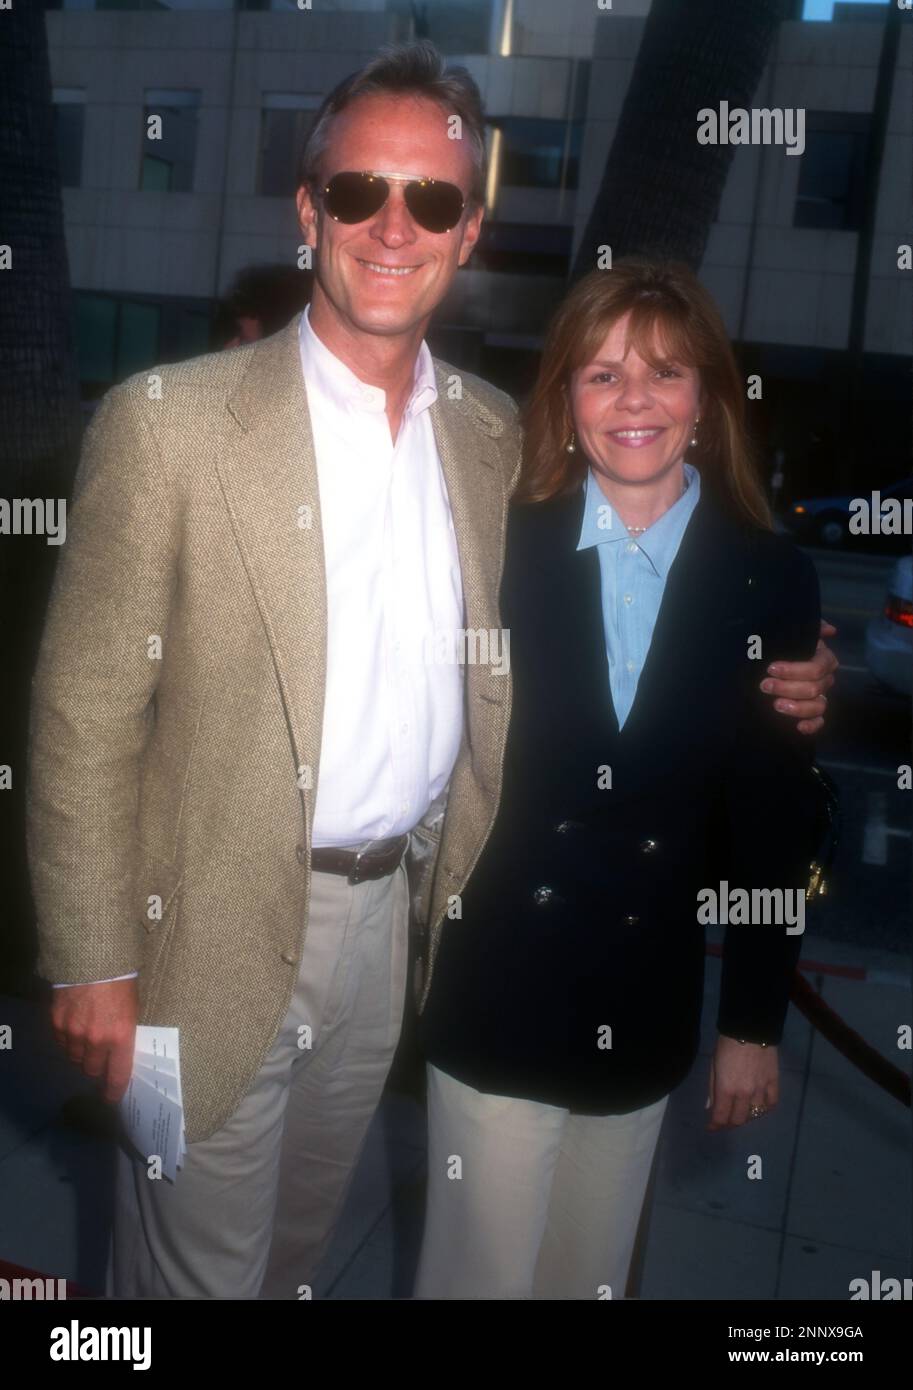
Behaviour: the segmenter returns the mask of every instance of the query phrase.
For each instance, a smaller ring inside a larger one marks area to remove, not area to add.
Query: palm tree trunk
[[[677,258],[698,269],[719,206],[734,149],[730,144],[699,144],[697,114],[703,107],[718,110],[721,100],[733,107],[749,108],[786,6],[782,0],[653,0],[606,168],[571,274],[574,280],[596,266],[596,247],[610,245],[613,258],[632,252]]]
[[[15,4],[2,14],[0,53],[0,241],[10,248],[11,266],[2,271],[0,302],[0,490],[5,497],[49,496],[46,487],[66,482],[79,436],[80,409],[73,343],[69,279],[51,97],[51,85],[43,5],[37,0]]]
[[[0,497],[5,501],[67,497],[75,467],[81,420],[71,321],[70,291],[54,130],[44,10],[40,0],[18,0],[0,14],[0,256],[12,258],[0,272]],[[54,561],[60,556],[60,546],[48,546],[44,535],[0,534],[0,629],[3,635],[3,659],[0,663],[0,762],[11,767],[11,786],[0,795],[0,842],[3,846],[3,930],[0,947],[0,990],[22,992],[33,988],[31,972],[36,952],[34,919],[22,833],[30,678]]]

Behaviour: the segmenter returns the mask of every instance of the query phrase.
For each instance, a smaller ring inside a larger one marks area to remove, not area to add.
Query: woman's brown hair
[[[593,270],[576,283],[560,305],[547,332],[537,383],[521,415],[524,429],[523,465],[516,495],[517,501],[540,502],[574,492],[584,480],[588,465],[580,449],[570,454],[565,451],[572,428],[568,394],[573,372],[595,358],[612,326],[629,312],[626,352],[632,346],[644,360],[658,367],[673,360],[698,370],[702,395],[698,441],[686,455],[700,471],[701,478],[733,515],[763,528],[772,527],[770,509],[757,474],[745,422],[745,387],[723,321],[711,296],[686,264],[631,256],[618,261],[612,270]]]

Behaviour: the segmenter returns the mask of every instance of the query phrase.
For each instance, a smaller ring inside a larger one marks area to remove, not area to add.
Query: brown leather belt
[[[314,871],[345,875],[351,885],[379,879],[394,873],[410,840],[407,834],[393,839],[369,842],[360,849],[350,849],[330,847],[318,847],[311,851],[311,866]]]

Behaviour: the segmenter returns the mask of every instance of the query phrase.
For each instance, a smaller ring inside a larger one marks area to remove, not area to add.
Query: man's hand
[[[822,619],[815,656],[808,662],[773,662],[767,667],[768,675],[761,683],[762,690],[775,696],[774,709],[798,719],[797,729],[804,734],[815,734],[823,725],[827,700],[825,692],[834,684],[834,671],[840,666],[836,656],[821,638],[835,636],[838,629]]]
[[[55,1037],[73,1062],[88,1076],[103,1078],[103,1098],[110,1103],[117,1103],[125,1093],[132,1071],[138,1007],[138,987],[136,978],[117,981],[68,986],[55,990],[50,1017]]]
[[[719,1034],[711,1066],[708,1108],[712,1109],[706,1131],[712,1132],[722,1128],[739,1126],[752,1118],[750,1111],[754,1106],[770,1111],[778,1102],[778,1053],[776,1047],[740,1042]]]

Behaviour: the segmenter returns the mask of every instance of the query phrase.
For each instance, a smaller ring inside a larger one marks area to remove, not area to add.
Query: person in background
[[[287,265],[266,265],[247,266],[237,274],[225,298],[220,302],[216,316],[215,337],[216,346],[225,349],[232,348],[267,337],[285,327],[311,299],[314,272]]]

